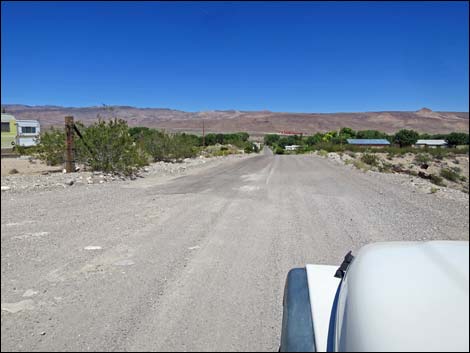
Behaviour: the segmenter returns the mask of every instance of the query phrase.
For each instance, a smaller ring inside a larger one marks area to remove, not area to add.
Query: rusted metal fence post
[[[75,172],[75,158],[74,135],[74,120],[73,116],[66,116],[65,119],[66,144],[66,149],[65,168],[67,173]]]

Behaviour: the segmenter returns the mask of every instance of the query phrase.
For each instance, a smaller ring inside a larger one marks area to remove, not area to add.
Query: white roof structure
[[[16,121],[18,126],[40,126],[39,121],[35,120],[18,120]]]
[[[422,140],[417,140],[416,145],[420,145],[435,146],[443,146],[447,145],[447,142],[445,140],[433,139],[435,140],[429,139],[420,139]]]

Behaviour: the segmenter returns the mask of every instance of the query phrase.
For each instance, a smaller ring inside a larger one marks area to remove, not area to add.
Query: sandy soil
[[[31,159],[26,156],[25,157],[11,158],[1,158],[1,176],[4,176],[17,173],[10,173],[15,168],[18,172],[18,174],[32,175],[36,174],[40,174],[44,172],[58,172],[62,171],[62,166],[48,166],[44,163],[35,159]]]

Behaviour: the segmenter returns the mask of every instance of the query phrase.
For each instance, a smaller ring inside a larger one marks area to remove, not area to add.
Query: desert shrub
[[[180,134],[169,134],[164,131],[153,129],[146,129],[137,134],[133,135],[135,140],[140,149],[144,151],[151,157],[153,161],[163,161],[180,160],[184,158],[191,158],[196,156],[201,150],[199,137],[194,135],[182,133]]]
[[[328,155],[328,151],[322,149],[318,151],[318,155],[322,157],[326,157]]]
[[[381,172],[382,172],[386,173],[391,172],[392,168],[392,164],[384,162],[382,164],[378,166],[378,170]]]
[[[433,194],[437,193],[438,190],[439,192],[439,189],[435,187],[431,187],[430,189],[430,193]]]
[[[142,150],[146,152],[151,157],[153,161],[160,161],[168,159],[169,157],[171,147],[170,144],[170,136],[164,132],[153,129],[149,129],[139,134],[136,141],[136,145]]]
[[[50,130],[42,133],[38,144],[33,150],[32,155],[43,161],[48,165],[55,166],[64,163],[66,146],[65,141],[65,133],[61,130],[51,128]]]
[[[369,165],[374,166],[378,166],[378,161],[379,161],[377,156],[376,156],[372,154],[366,153],[361,157],[361,161]]]
[[[259,151],[259,149],[257,145],[253,143],[249,142],[246,142],[246,147],[245,145],[244,152],[247,153],[258,153]]]
[[[36,146],[25,146],[15,145],[13,148],[13,150],[17,153],[22,156],[29,155],[34,155],[36,151]]]
[[[440,176],[450,181],[456,182],[460,180],[461,178],[459,173],[454,170],[446,168],[442,168],[440,172]]]
[[[180,160],[178,159],[190,158],[195,157],[198,153],[199,149],[197,146],[197,141],[193,139],[192,135],[180,134],[176,134],[170,137],[170,151],[169,156],[170,158]]]
[[[9,170],[9,174],[17,174],[20,172],[15,168],[13,168]]]
[[[363,170],[365,171],[369,169],[369,168],[365,163],[360,160],[355,160],[353,163],[354,166],[358,169]]]
[[[87,165],[93,170],[130,174],[147,162],[145,156],[135,143],[129,133],[127,122],[123,120],[114,119],[107,122],[100,119],[99,121],[82,130],[83,140],[79,139],[76,144],[77,155],[76,159]]]
[[[429,177],[430,181],[436,185],[441,186],[445,186],[445,184],[443,182],[443,178],[434,174],[430,174]]]
[[[426,164],[430,162],[431,160],[431,158],[429,154],[424,153],[420,153],[415,156],[414,161],[418,164]]]

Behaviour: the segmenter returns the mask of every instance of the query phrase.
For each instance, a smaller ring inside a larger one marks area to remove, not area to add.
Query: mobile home
[[[36,145],[38,141],[40,132],[40,125],[38,121],[34,120],[17,120],[17,133],[16,144],[20,146],[24,146],[24,147]]]
[[[5,114],[1,114],[1,149],[9,149],[13,148],[16,141],[17,133],[17,129],[16,120],[13,115]]]

